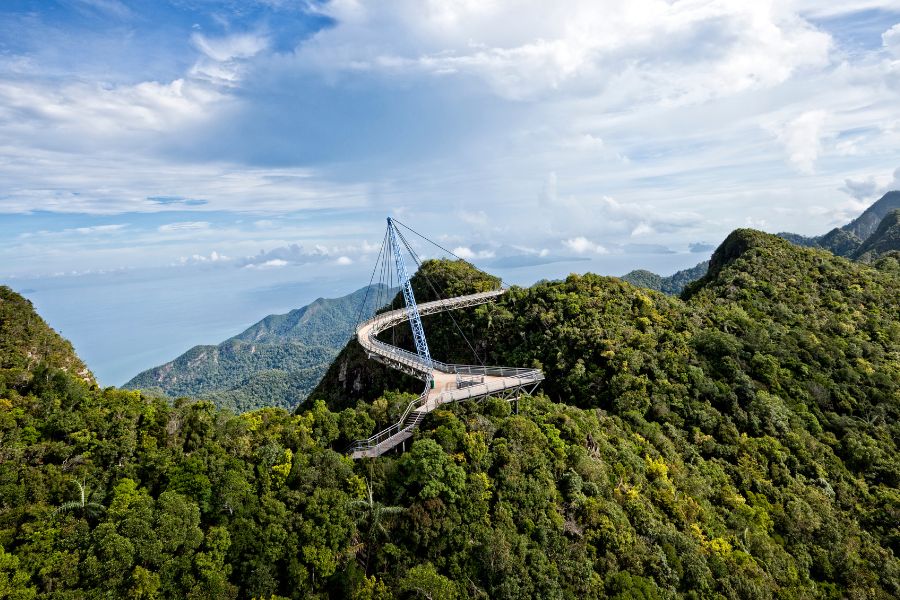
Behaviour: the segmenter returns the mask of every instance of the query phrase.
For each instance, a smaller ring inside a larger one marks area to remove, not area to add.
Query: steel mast
[[[417,352],[421,360],[428,368],[433,370],[433,362],[428,347],[423,326],[411,285],[410,279],[403,260],[397,233],[392,218],[388,217],[387,222],[389,240],[393,251],[397,273],[402,283],[402,289],[405,301],[408,318],[412,331]]]

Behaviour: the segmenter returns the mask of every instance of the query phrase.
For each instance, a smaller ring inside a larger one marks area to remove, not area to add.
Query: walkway
[[[357,339],[370,358],[382,362],[388,366],[426,380],[426,388],[418,398],[409,404],[398,422],[368,439],[355,442],[348,451],[353,459],[380,456],[412,436],[414,430],[427,414],[442,404],[491,396],[509,399],[516,398],[523,392],[531,392],[544,377],[540,370],[505,367],[490,367],[448,364],[438,361],[429,366],[416,354],[385,343],[376,338],[379,333],[408,320],[407,312],[405,308],[382,313],[361,324],[357,329]],[[504,289],[418,304],[421,316],[484,304],[505,293]]]

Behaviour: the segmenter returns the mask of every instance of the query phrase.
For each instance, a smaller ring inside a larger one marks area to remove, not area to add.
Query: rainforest
[[[0,596],[14,599],[69,598],[890,598],[900,596],[900,467],[896,460],[900,430],[900,262],[895,252],[863,264],[752,230],[736,230],[714,253],[707,274],[676,298],[591,273],[509,290],[498,302],[456,314],[459,327],[478,334],[476,351],[490,363],[539,366],[547,376],[538,391],[513,403],[495,399],[445,406],[428,416],[404,451],[354,462],[343,453],[348,443],[392,422],[418,390],[417,381],[366,360],[355,341],[345,346],[310,397],[293,412],[274,407],[236,414],[210,403],[97,386],[88,368],[20,295],[5,287],[0,294]],[[496,282],[462,262],[432,260],[421,266],[431,279],[459,292],[480,290]],[[436,356],[464,356],[445,314],[424,319]],[[428,294],[418,273],[412,282],[424,299]]]

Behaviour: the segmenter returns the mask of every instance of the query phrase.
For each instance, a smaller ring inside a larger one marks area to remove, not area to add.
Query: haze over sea
[[[301,266],[264,270],[240,269],[211,269],[198,279],[196,271],[147,270],[71,277],[54,277],[10,282],[12,287],[30,299],[47,322],[72,341],[76,350],[92,368],[101,385],[120,385],[142,370],[166,362],[197,344],[216,344],[236,334],[269,314],[280,314],[305,305],[320,297],[339,297],[367,284],[371,275],[370,265],[352,265],[338,271],[329,268]],[[634,268],[635,255],[606,255],[586,260],[564,261],[518,268],[489,268],[508,284],[528,285],[540,279],[563,278],[570,273],[597,272],[621,275]],[[694,253],[645,255],[643,264],[664,273],[691,266],[703,258]]]

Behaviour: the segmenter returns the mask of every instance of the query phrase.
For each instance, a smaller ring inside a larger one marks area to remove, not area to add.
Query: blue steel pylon
[[[406,310],[411,327],[418,355],[423,362],[429,369],[433,369],[433,364],[428,347],[423,326],[411,285],[409,276],[403,260],[397,233],[392,218],[387,217],[388,234],[394,256],[397,272],[402,284],[402,288],[406,306]]]

